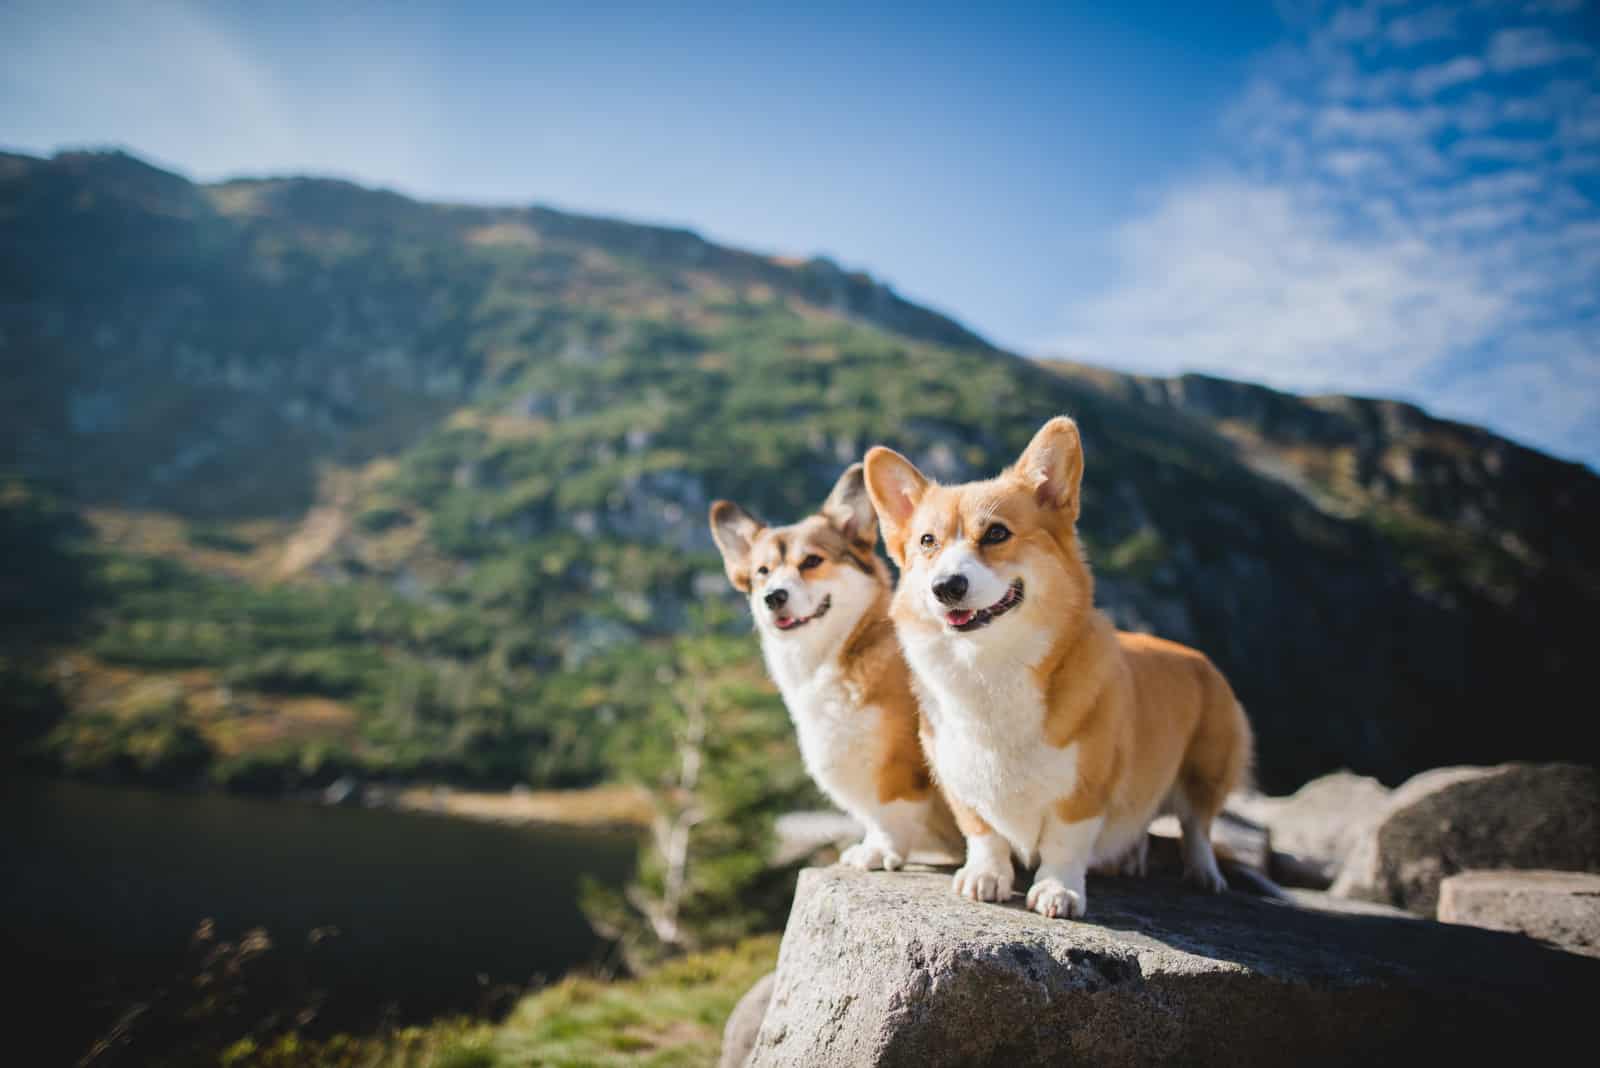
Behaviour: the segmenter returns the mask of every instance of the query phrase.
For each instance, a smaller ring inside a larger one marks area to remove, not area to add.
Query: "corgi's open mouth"
[[[986,608],[974,610],[970,609],[949,610],[945,614],[945,620],[953,628],[959,631],[972,631],[985,626],[1023,601],[1023,581],[1019,579],[1012,583],[1006,594],[996,603]]]
[[[820,618],[824,616],[831,606],[831,596],[825,596],[821,604],[812,615],[805,617],[796,617],[785,615],[778,615],[774,617],[775,624],[782,630],[790,630]]]

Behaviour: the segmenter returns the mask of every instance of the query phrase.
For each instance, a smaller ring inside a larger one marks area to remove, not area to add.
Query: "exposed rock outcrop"
[[[1397,789],[1382,812],[1366,826],[1332,889],[1334,894],[1383,902],[1427,916],[1435,915],[1440,880],[1466,869],[1541,869],[1600,872],[1600,770],[1573,764],[1508,764],[1495,767],[1440,768],[1418,775]]]
[[[950,893],[948,873],[861,873],[834,867],[803,872],[781,951],[772,997],[749,1063],[757,1068],[824,1065],[969,1065],[1345,1063],[1360,1057],[1388,1059],[1399,1053],[1482,1057],[1489,1048],[1513,1044],[1525,1055],[1589,1026],[1573,1008],[1600,983],[1600,963],[1512,936],[1388,914],[1328,911],[1238,895],[1204,896],[1169,880],[1090,879],[1090,922],[1049,921],[1018,907],[974,904]]]
[[[1600,958],[1600,874],[1550,871],[1471,871],[1450,876],[1441,882],[1438,911],[1440,921],[1524,934],[1572,952]]]

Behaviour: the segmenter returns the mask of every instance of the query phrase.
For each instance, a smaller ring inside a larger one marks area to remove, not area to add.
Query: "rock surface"
[[[1055,1065],[1331,1063],[1365,1056],[1483,1054],[1493,1046],[1515,1043],[1524,1055],[1588,1027],[1576,1005],[1600,983],[1600,962],[1548,949],[1514,936],[1406,917],[1317,910],[1234,894],[1207,897],[1167,880],[1090,878],[1090,922],[1051,921],[1010,905],[980,905],[953,896],[946,872],[861,873],[835,868],[803,871],[783,943],[772,998],[749,1063],[757,1068],[826,1065]]]
[[[1375,779],[1343,770],[1312,780],[1290,796],[1239,795],[1229,798],[1228,809],[1268,828],[1274,855],[1268,871],[1282,882],[1307,882],[1325,887],[1335,879],[1347,856],[1354,850],[1367,823],[1384,810],[1392,791]]]
[[[1471,871],[1450,876],[1441,882],[1438,915],[1440,921],[1524,934],[1572,952],[1600,958],[1600,874],[1550,871]]]
[[[723,1040],[717,1068],[742,1068],[747,1063],[772,995],[776,975],[775,971],[762,977],[741,997],[724,1027]]]
[[[1573,764],[1510,764],[1493,767],[1441,768],[1418,775],[1397,789],[1380,815],[1366,826],[1331,891],[1337,895],[1379,901],[1430,917],[1436,914],[1439,882],[1448,876],[1467,869],[1545,869],[1600,872],[1600,770]]]

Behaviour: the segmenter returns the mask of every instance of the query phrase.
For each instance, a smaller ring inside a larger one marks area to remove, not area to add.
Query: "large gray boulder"
[[[1439,882],[1447,876],[1466,869],[1544,869],[1600,872],[1600,770],[1573,764],[1510,764],[1493,767],[1443,768],[1420,774],[1397,789],[1382,812],[1365,827],[1332,888],[1333,894],[1387,903],[1428,917],[1436,914]]]
[[[748,989],[736,1005],[724,1027],[723,1040],[717,1068],[742,1068],[747,1063],[772,995],[776,972],[765,975]]]
[[[1471,871],[1450,876],[1441,882],[1437,917],[1442,921],[1524,934],[1572,952],[1600,957],[1600,874],[1550,871]]]
[[[1523,938],[1386,913],[1328,911],[1236,894],[1204,895],[1173,880],[1090,878],[1090,922],[1049,921],[1019,907],[973,903],[951,894],[949,874],[934,872],[866,873],[834,868],[803,871],[782,946],[773,994],[749,1063],[754,1068],[877,1065],[934,1068],[975,1065],[1308,1064],[1467,1054],[1476,1061],[1495,1048],[1515,1046],[1525,1058],[1590,1028],[1578,1006],[1600,983],[1600,962],[1544,948]]]

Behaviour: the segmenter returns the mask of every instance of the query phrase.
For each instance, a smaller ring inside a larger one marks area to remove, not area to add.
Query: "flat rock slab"
[[[1442,921],[1524,934],[1572,952],[1600,957],[1600,874],[1552,871],[1472,871],[1450,876],[1440,884],[1438,918]]]
[[[1361,1056],[1468,1054],[1475,1062],[1493,1048],[1517,1049],[1522,1057],[1592,1028],[1579,1006],[1600,989],[1600,962],[1545,948],[1524,938],[1408,917],[1327,911],[1237,894],[1202,895],[1175,881],[1090,878],[1090,922],[1049,921],[1019,907],[970,903],[951,894],[947,872],[862,873],[834,867],[803,871],[782,946],[773,995],[749,1062],[752,1066],[881,1065],[1056,1065],[1337,1063]]]

